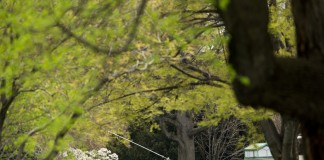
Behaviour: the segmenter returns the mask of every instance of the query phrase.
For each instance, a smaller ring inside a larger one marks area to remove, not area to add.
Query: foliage
[[[38,148],[43,154],[59,141],[58,132],[66,132],[76,120],[70,115],[79,115],[83,113],[83,107],[87,104],[87,100],[106,82],[106,78],[112,79],[117,69],[122,70],[130,60],[124,64],[119,64],[117,68],[110,67],[106,65],[116,66],[113,56],[108,53],[103,54],[104,48],[108,48],[105,41],[110,41],[110,45],[117,51],[111,50],[114,54],[125,52],[132,37],[121,37],[120,35],[129,35],[129,28],[134,28],[134,25],[129,25],[123,28],[119,28],[123,24],[118,17],[118,10],[128,9],[133,11],[137,9],[137,4],[132,0],[133,5],[117,3],[115,1],[97,2],[93,1],[89,2],[75,1],[64,2],[60,1],[15,2],[9,1],[1,1],[1,19],[1,38],[1,69],[1,97],[16,98],[6,113],[5,129],[2,133],[6,140],[4,144],[6,148],[10,147],[14,150],[19,145],[27,142],[26,151],[31,152]],[[124,20],[133,21],[135,17],[129,12],[125,15]],[[106,22],[120,21],[118,26],[112,25]],[[3,110],[5,101],[1,99]],[[113,32],[118,28],[119,32]],[[104,15],[106,19],[102,19]]]
[[[285,0],[277,0],[276,5],[270,6],[270,17],[269,30],[273,37],[272,38],[275,51],[277,51],[277,56],[286,57],[291,57],[295,56],[296,52],[296,46],[295,31],[293,19],[291,11],[291,5],[289,1]]]
[[[241,109],[237,103],[229,85],[230,78],[227,68],[227,54],[224,45],[228,39],[224,34],[224,27],[214,28],[219,25],[216,18],[208,22],[209,14],[196,13],[195,11],[204,9],[209,10],[214,9],[209,1],[200,2],[192,0],[185,1],[163,0],[152,1],[138,0],[106,0],[90,1],[78,0],[64,1],[52,0],[20,1],[2,0],[0,11],[0,53],[0,78],[1,110],[5,119],[0,133],[3,137],[1,141],[1,149],[9,151],[14,155],[24,153],[35,154],[39,158],[55,155],[58,151],[71,146],[87,150],[103,147],[109,139],[106,130],[112,130],[127,136],[130,124],[137,126],[144,125],[139,122],[135,124],[131,123],[136,119],[151,120],[155,117],[174,110],[188,110],[194,113],[205,111],[207,117],[199,124],[208,126],[215,125],[222,120],[234,115],[250,125],[252,121],[265,117],[250,109]],[[10,99],[14,99],[6,111],[5,103]]]

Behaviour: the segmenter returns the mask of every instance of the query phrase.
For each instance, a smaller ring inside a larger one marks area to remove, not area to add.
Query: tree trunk
[[[266,119],[268,120],[263,120],[259,122],[260,125],[263,133],[270,149],[272,155],[275,160],[282,160],[282,149],[281,151],[282,145],[282,139],[280,133],[278,133],[276,127],[271,119]]]
[[[294,17],[296,30],[297,46],[297,53],[299,58],[308,60],[315,65],[323,65],[324,63],[324,19],[323,21],[324,13],[324,1],[320,0],[310,0],[306,1],[298,0],[292,0],[292,10]],[[309,160],[315,160],[324,159],[324,124],[318,124],[318,122],[304,121],[302,129],[303,129],[303,138],[306,150],[306,158]],[[317,107],[319,111],[319,109],[324,107],[323,105],[318,105]],[[320,93],[316,96],[322,97]],[[313,105],[311,101],[309,105]]]
[[[283,137],[282,144],[282,160],[298,160],[297,143],[297,138],[299,125],[297,121],[297,120],[290,118],[292,117],[286,116],[282,116],[282,123],[283,127],[282,132],[282,139]]]
[[[308,123],[310,124],[304,124],[302,131],[303,135],[303,141],[305,145],[305,155],[307,160],[323,160],[324,158],[324,128],[320,127],[322,126],[318,126]]]
[[[288,116],[282,116],[281,124],[279,127],[283,128],[282,129],[278,129],[275,125],[273,121],[270,119],[260,121],[259,123],[263,132],[265,136],[265,138],[268,144],[273,157],[276,160],[297,160],[298,156],[297,147],[298,149],[297,137],[299,125],[297,121],[293,119]]]
[[[194,142],[193,138],[185,137],[181,138],[182,140],[183,141],[179,143],[178,148],[178,160],[195,160],[195,151]]]
[[[177,111],[176,116],[176,121],[180,124],[179,126],[181,127],[177,127],[177,133],[179,141],[178,152],[178,160],[195,160],[195,152],[194,137],[190,135],[190,132],[194,127],[193,119],[191,114],[187,111],[188,112],[181,111]]]
[[[223,11],[225,1],[216,0],[217,4],[222,4],[221,10],[221,16],[223,17],[227,31],[231,36],[229,43],[229,52],[230,50],[229,62],[236,71],[236,76],[233,82],[233,87],[237,98],[240,103],[244,105],[249,105],[258,108],[262,106],[278,111],[280,113],[299,119],[303,125],[303,136],[306,149],[306,158],[309,160],[317,160],[324,159],[324,100],[322,96],[324,93],[324,53],[324,1],[320,0],[292,0],[292,7],[296,29],[297,51],[298,59],[276,58],[273,53],[270,36],[268,32],[268,27],[269,17],[267,0],[230,0]]]
[[[173,118],[165,117],[160,118],[160,123],[161,129],[167,137],[177,142],[178,144],[178,160],[195,160],[195,150],[194,135],[206,129],[201,127],[195,128],[195,126],[191,111],[174,111],[174,116]],[[166,124],[169,124],[173,127],[171,127]],[[174,128],[173,130],[171,129],[170,131],[170,128]]]

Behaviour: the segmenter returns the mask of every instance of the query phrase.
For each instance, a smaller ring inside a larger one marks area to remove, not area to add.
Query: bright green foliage
[[[230,87],[227,83],[230,79],[226,63],[226,49],[223,44],[228,40],[222,34],[224,28],[213,28],[211,22],[192,24],[192,11],[212,6],[208,1],[204,2],[190,0],[186,1],[163,0],[149,1],[139,21],[137,16],[143,8],[139,7],[143,2],[139,0],[100,0],[92,1],[74,0],[68,1],[50,0],[20,1],[2,0],[0,11],[0,94],[9,97],[15,94],[12,86],[18,90],[15,98],[8,111],[2,135],[6,141],[0,142],[5,145],[6,149],[17,154],[19,145],[27,140],[25,151],[32,155],[35,151],[42,154],[36,157],[44,157],[56,147],[62,149],[70,144],[83,149],[91,149],[104,146],[109,138],[107,130],[111,130],[117,133],[126,134],[129,123],[137,119],[149,120],[157,116],[173,110],[189,110],[195,113],[206,110],[205,120],[200,124],[205,125],[215,125],[222,119],[234,115],[244,120],[248,123],[259,118],[254,110],[248,109],[240,109],[236,102]],[[55,138],[62,129],[70,130],[65,138],[56,142]],[[216,76],[221,80],[199,80],[193,77],[207,78],[205,74]],[[83,114],[76,123],[70,123],[74,114]],[[190,73],[192,77],[180,72],[179,69]],[[196,68],[201,71],[193,71],[190,67]],[[204,17],[198,14],[198,18]],[[33,133],[35,129],[39,130]]]
[[[46,125],[28,141],[25,151],[32,153],[36,148],[44,153],[42,149],[48,149],[57,132],[68,124],[69,118],[72,113],[82,113],[87,100],[94,94],[94,87],[98,86],[98,82],[127,67],[134,58],[127,53],[122,57],[113,58],[109,52],[102,53],[107,50],[115,54],[123,51],[120,49],[127,47],[129,39],[130,29],[135,27],[132,23],[138,3],[131,1],[127,4],[122,1],[86,1],[8,1],[1,1],[1,34],[0,75],[1,83],[0,94],[10,97],[13,93],[12,86],[18,89],[18,94],[7,113],[6,123],[2,134],[7,141],[6,147],[16,144],[12,150],[26,138],[25,134],[35,128]],[[118,12],[123,10],[125,13]],[[21,135],[23,136],[17,139]]]
[[[251,109],[242,109],[238,106],[230,87],[226,84],[217,81],[213,81],[209,84],[192,85],[200,82],[199,80],[187,76],[171,66],[175,65],[184,70],[189,66],[194,66],[212,75],[216,75],[228,82],[231,80],[227,70],[226,59],[226,54],[218,53],[217,50],[226,50],[224,45],[227,40],[221,33],[222,29],[216,29],[199,25],[193,25],[187,28],[190,23],[184,23],[182,17],[186,17],[187,13],[182,12],[185,8],[181,8],[172,1],[154,1],[152,5],[148,5],[147,8],[149,17],[143,17],[143,21],[149,22],[142,25],[138,34],[138,41],[134,44],[135,50],[141,54],[138,58],[145,64],[152,62],[147,68],[143,65],[139,68],[145,68],[145,71],[137,72],[119,77],[109,84],[102,94],[95,100],[98,105],[91,110],[95,115],[102,114],[102,118],[99,123],[113,126],[120,125],[118,132],[122,134],[128,123],[138,119],[146,120],[173,110],[189,110],[195,113],[202,111],[206,111],[205,120],[199,123],[202,125],[216,125],[222,119],[227,118],[233,115],[244,120],[248,124],[268,116],[262,113],[261,115]],[[193,9],[198,9],[199,5],[192,6],[189,4],[184,6],[188,10]],[[202,77],[202,73],[189,71],[190,74],[198,77]],[[182,62],[184,58],[191,63],[189,65]],[[202,31],[204,32],[197,38],[195,35]],[[177,55],[178,49],[181,49],[182,55]],[[166,10],[164,3],[167,3],[169,8]],[[200,3],[200,8],[207,4]],[[255,133],[251,128],[251,134]],[[137,123],[132,125],[143,125]],[[248,126],[255,129],[253,125]],[[112,126],[111,130],[116,129]]]
[[[271,6],[270,9],[270,17],[269,30],[272,35],[279,40],[275,41],[275,45],[280,42],[282,46],[279,48],[278,52],[278,56],[290,57],[295,56],[296,51],[295,36],[295,31],[293,19],[292,15],[291,10],[290,2],[286,0],[277,0],[277,5],[275,6]]]
[[[219,5],[222,10],[226,10],[228,5],[230,1],[231,0],[220,0]]]

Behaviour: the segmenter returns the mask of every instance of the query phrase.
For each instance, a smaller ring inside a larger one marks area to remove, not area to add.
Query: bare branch
[[[202,81],[206,81],[208,79],[201,78],[188,73],[181,69],[175,65],[174,64],[170,64],[171,67],[184,74],[189,77]]]
[[[94,44],[93,44],[79,36],[78,36],[69,29],[62,24],[61,23],[57,23],[56,26],[59,27],[62,31],[63,32],[69,36],[73,38],[87,47],[88,47],[94,51],[97,52],[105,53],[106,54],[110,53],[110,50],[108,49],[101,48]]]
[[[97,45],[90,42],[77,35],[61,23],[58,22],[56,25],[58,27],[66,34],[71,37],[72,37],[79,42],[93,50],[93,51],[103,53],[108,55],[112,55],[120,53],[126,51],[131,43],[134,39],[138,30],[138,26],[140,25],[140,20],[144,12],[147,2],[147,0],[142,0],[141,3],[138,8],[136,17],[135,18],[133,24],[133,26],[129,34],[125,44],[118,50],[112,51],[111,49],[101,48],[97,46]]]
[[[225,80],[223,80],[217,76],[209,74],[208,72],[202,70],[197,67],[191,65],[187,67],[188,69],[199,73],[200,75],[201,73],[204,77],[205,78],[201,78],[197,76],[191,74],[187,72],[173,64],[170,64],[171,67],[188,76],[189,77],[202,81],[216,81],[229,85],[229,84],[230,83]]]
[[[191,65],[187,68],[193,71],[195,71],[201,74],[205,77],[211,80],[216,81],[229,85],[229,81],[228,83],[226,80],[224,80],[217,76],[213,75],[212,75],[209,73],[200,69],[199,68],[192,65]]]
[[[134,21],[134,25],[128,37],[128,39],[125,44],[120,50],[119,52],[123,52],[123,51],[127,50],[128,47],[135,37],[138,30],[138,27],[140,23],[141,16],[143,15],[146,5],[148,1],[149,0],[142,0],[140,5],[139,6],[137,11],[137,15]]]
[[[196,13],[215,13],[218,11],[215,9],[205,9],[201,10],[197,10],[199,11],[195,10],[186,10],[183,12]]]
[[[172,86],[165,87],[153,89],[144,90],[140,91],[132,92],[121,96],[113,99],[104,101],[100,103],[90,107],[87,111],[89,111],[95,108],[96,107],[109,103],[115,101],[131,96],[142,93],[148,93],[158,91],[168,91],[185,87],[190,86],[207,85],[213,86],[216,87],[222,87],[222,86],[217,84],[206,81],[207,82],[194,82],[183,85],[179,84]]]

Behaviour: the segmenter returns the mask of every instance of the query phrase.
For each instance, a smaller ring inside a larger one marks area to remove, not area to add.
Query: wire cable
[[[134,142],[133,141],[126,138],[115,133],[108,131],[109,133],[115,135],[116,137],[121,138],[125,140],[138,146],[146,150],[159,156],[166,160],[170,160],[170,158],[168,157],[166,157],[156,152],[141,145]]]

